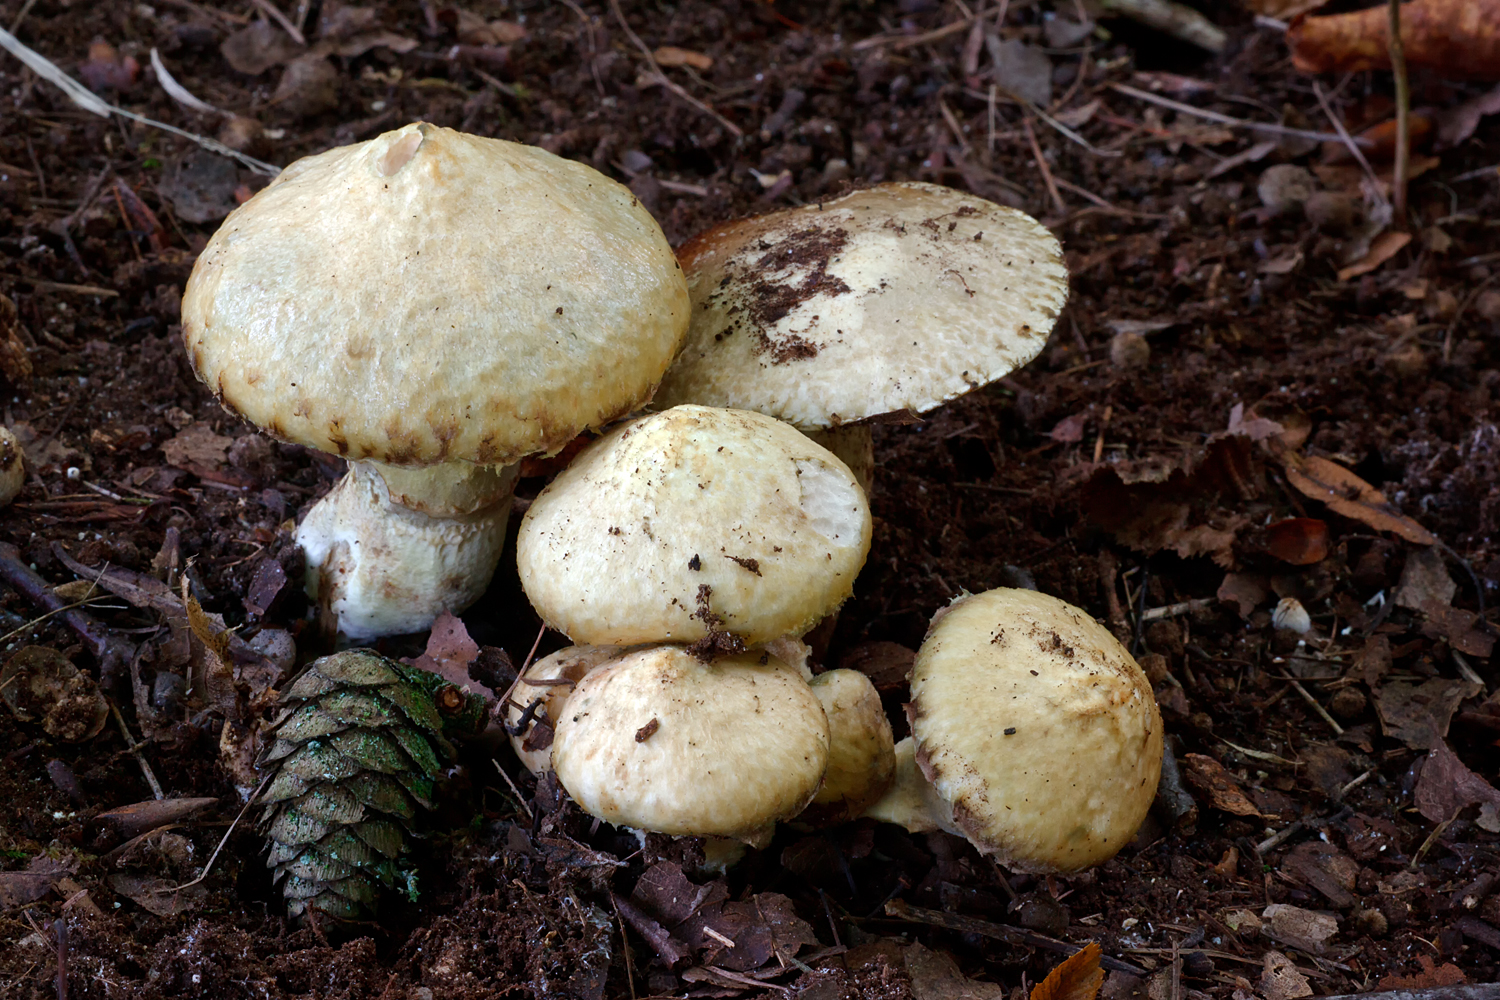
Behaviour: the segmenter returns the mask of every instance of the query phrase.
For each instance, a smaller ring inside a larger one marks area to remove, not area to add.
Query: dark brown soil
[[[417,854],[417,898],[387,898],[377,925],[289,927],[251,824],[236,827],[206,880],[168,909],[139,885],[194,880],[242,804],[222,750],[259,721],[264,704],[226,712],[198,691],[167,702],[141,751],[167,796],[217,800],[133,845],[101,812],[154,797],[114,718],[96,738],[70,745],[0,711],[0,997],[56,997],[61,954],[70,998],[740,995],[762,955],[775,991],[815,998],[955,995],[915,943],[952,955],[963,975],[1011,990],[1037,981],[1063,956],[1046,942],[1095,940],[1142,977],[1112,972],[1107,996],[1281,998],[1262,977],[1267,951],[1285,953],[1317,994],[1495,979],[1500,955],[1497,824],[1469,798],[1441,823],[1429,803],[1446,746],[1482,781],[1496,776],[1500,707],[1486,699],[1500,554],[1500,297],[1492,293],[1496,175],[1460,177],[1500,160],[1500,132],[1487,123],[1412,184],[1413,242],[1372,273],[1338,280],[1352,240],[1346,219],[1265,209],[1256,182],[1273,163],[1320,164],[1320,151],[1287,144],[1215,170],[1263,137],[1159,109],[1110,88],[1128,83],[1240,118],[1326,128],[1309,80],[1291,71],[1281,39],[1228,8],[1229,50],[1215,58],[1127,24],[1051,55],[1058,114],[1094,149],[990,96],[991,61],[966,28],[911,45],[903,42],[968,16],[961,0],[623,3],[630,26],[645,43],[710,55],[712,68],[663,70],[714,115],[651,83],[651,70],[606,3],[481,0],[465,11],[428,4],[314,5],[307,32],[354,53],[304,60],[275,24],[244,41],[234,70],[220,47],[262,10],[252,2],[5,0],[0,21],[71,74],[137,113],[224,140],[276,165],[418,119],[540,145],[627,181],[677,245],[712,223],[890,179],[935,180],[1028,210],[1061,236],[1072,275],[1071,299],[1046,351],[1033,365],[917,421],[876,426],[875,542],[857,591],[829,635],[825,663],[859,662],[878,679],[900,731],[900,649],[918,647],[932,613],[961,592],[1032,583],[1109,621],[1152,676],[1194,813],[1161,802],[1134,844],[1101,868],[1068,878],[1008,877],[957,839],[858,823],[816,835],[787,830],[728,874],[722,924],[809,935],[817,945],[697,951],[670,969],[618,904],[646,898],[642,872],[698,849],[599,829],[499,750],[470,747]],[[315,656],[289,525],[342,472],[336,459],[268,441],[222,413],[188,368],[176,326],[181,286],[218,217],[266,180],[165,132],[80,110],[9,56],[0,56],[0,291],[17,305],[19,356],[4,355],[4,416],[31,456],[28,484],[0,522],[0,538],[52,585],[76,579],[61,557],[158,576],[184,572],[197,601],[243,634],[287,628]],[[474,639],[523,661],[539,626],[509,571],[463,619]],[[81,637],[15,587],[0,589],[6,651],[41,643],[96,671]],[[89,614],[134,649],[148,690],[173,654],[160,612],[112,599]],[[1333,508],[1297,487],[1297,457],[1329,459],[1383,492],[1390,505]],[[1354,127],[1383,117],[1389,80],[1372,74],[1322,83]],[[1004,33],[1041,45],[1044,23],[1075,5],[1011,2]],[[239,120],[186,110],[166,95],[148,67],[154,46],[180,85]],[[1007,925],[1001,937],[943,928],[910,917],[923,909]],[[1278,598],[1298,598],[1312,615],[1304,645],[1270,619]],[[110,690],[134,739],[147,731],[121,671]],[[1418,102],[1448,108],[1473,91],[1418,78]],[[186,450],[189,427],[234,440]],[[1307,919],[1337,926],[1321,945],[1306,938]],[[1411,542],[1413,524],[1437,534],[1445,548]],[[517,41],[471,20],[523,25]],[[1050,194],[1027,130],[1060,188]],[[385,644],[396,655],[420,651],[419,638]],[[528,803],[496,776],[493,753]]]

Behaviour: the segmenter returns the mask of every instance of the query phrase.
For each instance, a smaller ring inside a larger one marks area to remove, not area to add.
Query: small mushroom
[[[521,762],[534,774],[539,775],[551,769],[551,745],[558,719],[576,684],[590,672],[625,652],[626,646],[569,646],[539,660],[528,669],[515,686],[506,705],[506,728],[513,748]]]
[[[1033,872],[1070,872],[1107,860],[1132,837],[1153,802],[1162,764],[1162,724],[1148,680],[1121,644],[1088,614],[1054,597],[1027,590],[999,589],[960,598],[937,616],[912,668],[910,708],[913,762],[941,804],[934,803],[901,763],[903,748],[898,747],[898,776],[890,793],[867,813],[922,829],[943,828],[963,835],[980,851],[1013,868]]]
[[[416,123],[373,139],[300,159],[227,219],[197,260],[182,302],[183,339],[194,370],[225,406],[279,438],[350,459],[351,475],[305,517],[296,535],[308,558],[308,587],[351,639],[425,629],[442,610],[459,611],[483,593],[500,555],[517,464],[524,456],[557,452],[581,431],[601,426],[646,403],[683,337],[689,310],[684,280],[661,230],[629,190],[586,166],[523,145]]]
[[[551,753],[559,782],[585,812],[620,826],[675,835],[730,838],[763,847],[777,822],[794,817],[812,800],[824,775],[829,755],[829,725],[818,699],[795,669],[767,654],[739,654],[704,663],[679,646],[666,645],[630,652],[580,680],[558,720]]]
[[[865,674],[849,669],[835,669],[817,675],[810,683],[828,719],[830,737],[828,765],[822,784],[812,802],[799,818],[801,822],[814,826],[829,826],[855,818],[880,799],[893,781],[896,767],[893,733],[874,685]]]
[[[693,303],[687,343],[663,380],[655,401],[662,406],[695,403],[752,410],[777,417],[816,437],[847,462],[867,489],[874,462],[869,426],[858,422],[900,411],[922,413],[1010,373],[1039,354],[1067,296],[1067,275],[1058,241],[1047,229],[1026,214],[938,185],[905,182],[879,185],[816,204],[732,221],[698,235],[678,249]]]
[[[22,446],[10,429],[0,424],[0,507],[10,504],[21,491],[25,480],[25,466]]]
[[[621,426],[586,448],[529,506],[517,538],[517,563],[523,589],[546,623],[580,643],[625,645],[649,642],[691,643],[722,638],[732,650],[803,632],[846,600],[869,549],[872,524],[866,497],[843,462],[787,424],[758,413],[682,405]]]

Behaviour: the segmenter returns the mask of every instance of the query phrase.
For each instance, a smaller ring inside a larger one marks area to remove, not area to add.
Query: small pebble
[[[1145,366],[1150,361],[1151,349],[1143,334],[1131,331],[1124,331],[1115,335],[1110,342],[1110,361],[1117,369],[1128,370]]]

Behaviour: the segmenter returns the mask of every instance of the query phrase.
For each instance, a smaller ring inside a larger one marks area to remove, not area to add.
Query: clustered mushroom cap
[[[364,142],[300,159],[226,220],[200,255],[187,285],[182,308],[184,338],[194,370],[225,404],[278,438],[350,457],[416,467],[454,460],[504,466],[532,453],[556,451],[585,428],[598,426],[647,402],[687,329],[688,299],[680,269],[659,227],[628,189],[590,168],[536,148],[417,123]]]
[[[799,672],[766,653],[727,656],[706,665],[679,646],[665,645],[629,653],[584,677],[573,690],[556,725],[551,757],[559,781],[585,812],[617,825],[677,835],[718,836],[763,845],[776,822],[796,816],[812,799],[826,770],[830,729],[821,705]]]
[[[813,825],[833,825],[857,817],[882,796],[894,779],[896,763],[892,728],[885,714],[878,692],[868,676],[856,670],[834,668],[812,678],[811,687],[828,717],[830,736],[829,760],[823,782],[811,803],[799,819]]]
[[[1054,597],[1028,590],[999,589],[958,599],[936,617],[912,667],[909,713],[917,763],[940,797],[952,806],[952,822],[979,850],[1016,869],[1035,872],[1071,872],[1106,860],[1131,839],[1154,799],[1162,757],[1162,725],[1150,684],[1131,656],[1109,632],[1082,611]]]
[[[1067,275],[1058,241],[1047,229],[1026,214],[941,186],[909,182],[878,185],[825,202],[729,222],[700,234],[678,249],[693,302],[689,338],[656,394],[658,406],[697,403],[767,412],[807,432],[903,409],[921,413],[1007,374],[1039,353],[1067,297]]]
[[[545,747],[527,748],[527,739],[536,731],[538,722],[543,722],[554,729],[575,686],[590,672],[626,652],[626,646],[568,646],[534,663],[520,678],[512,691],[506,707],[506,721],[512,726],[518,726],[526,709],[538,698],[543,699],[539,711],[533,714],[533,723],[518,734],[510,735],[510,742],[519,759],[535,775],[552,769],[550,743]]]
[[[692,643],[714,631],[729,632],[750,645],[804,632],[847,598],[870,545],[872,523],[867,501],[845,464],[787,424],[757,413],[683,405],[619,427],[587,448],[529,507],[517,538],[517,566],[526,595],[547,624],[581,643],[622,645],[665,641]]]

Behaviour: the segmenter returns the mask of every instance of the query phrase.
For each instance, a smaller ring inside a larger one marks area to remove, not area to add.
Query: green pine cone
[[[433,782],[444,762],[454,759],[454,749],[443,733],[467,734],[483,716],[483,700],[461,692],[436,675],[389,659],[367,649],[350,649],[313,661],[279,696],[284,707],[268,729],[274,740],[259,757],[258,766],[275,772],[261,799],[267,806],[261,823],[269,843],[268,867],[276,869],[272,880],[282,883],[290,917],[299,919],[311,908],[338,918],[358,918],[372,913],[380,890],[408,880],[399,863],[418,808],[431,809]]]

